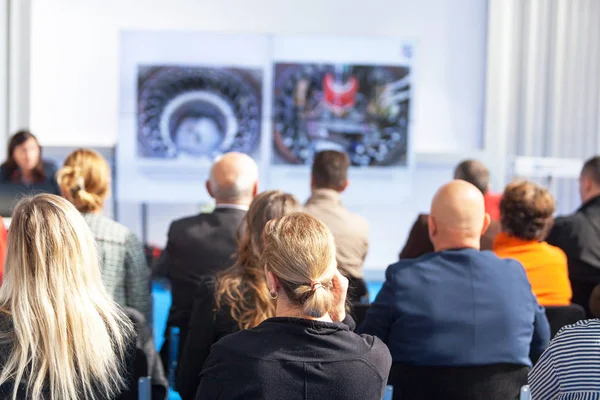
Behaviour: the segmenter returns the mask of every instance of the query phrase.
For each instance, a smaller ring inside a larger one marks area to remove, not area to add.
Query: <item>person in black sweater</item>
[[[257,399],[366,400],[380,400],[384,392],[391,363],[391,356],[385,344],[373,336],[354,334],[343,321],[350,323],[345,308],[348,281],[337,269],[334,239],[327,227],[315,218],[303,213],[293,213],[267,223],[263,235],[264,248],[261,259],[265,269],[269,294],[276,305],[276,316],[263,322],[255,328],[228,335],[214,345],[201,373],[196,400],[216,399],[225,400]]]
[[[207,278],[197,292],[189,324],[189,333],[181,356],[176,387],[183,400],[194,400],[200,379],[199,374],[213,344],[226,335],[244,329],[255,327],[264,320],[275,315],[275,303],[269,298],[263,266],[260,262],[260,254],[262,250],[261,234],[268,221],[299,210],[302,206],[294,196],[280,191],[261,192],[253,201],[243,221],[236,262],[232,267],[218,275],[215,294],[215,281]]]

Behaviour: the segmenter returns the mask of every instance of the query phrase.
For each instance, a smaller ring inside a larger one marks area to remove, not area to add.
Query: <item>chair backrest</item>
[[[521,388],[519,400],[531,400],[531,393],[529,387],[529,385],[525,385]]]
[[[143,377],[138,380],[138,400],[152,400],[151,391],[151,378],[147,377]]]
[[[502,400],[518,398],[522,386],[527,384],[527,374],[530,368],[522,365],[502,364],[466,367],[434,367],[412,366],[397,364],[393,364],[390,373],[388,384],[394,386],[393,399],[420,400],[434,399],[457,400]]]
[[[546,315],[550,326],[552,339],[557,334],[559,330],[565,326],[577,323],[578,321],[586,319],[586,314],[584,308],[577,304],[571,304],[567,306],[550,306],[546,307]]]

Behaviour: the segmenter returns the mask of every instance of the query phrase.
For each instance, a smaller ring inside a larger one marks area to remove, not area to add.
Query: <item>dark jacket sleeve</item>
[[[577,240],[574,227],[575,221],[573,217],[560,217],[555,219],[553,226],[546,239],[547,243],[560,248],[568,255],[574,254],[573,247],[577,245]]]
[[[200,382],[200,373],[204,364],[210,353],[211,347],[215,341],[216,333],[214,303],[214,286],[208,283],[200,288],[196,295],[189,324],[189,329],[183,353],[180,358],[180,363],[178,367],[177,385],[177,389],[183,400],[193,400]]]
[[[417,258],[423,255],[434,251],[433,245],[429,237],[428,226],[428,216],[425,214],[420,214],[413,225],[406,243],[399,256],[400,259],[408,259]]]
[[[386,271],[386,281],[368,311],[365,320],[358,329],[356,333],[364,333],[376,336],[385,343],[388,343],[391,326],[394,321],[393,314],[393,310],[395,299],[394,279],[391,265]]]
[[[162,252],[160,256],[156,261],[152,267],[152,278],[169,278],[169,274],[172,264],[172,260],[170,255],[170,251],[173,246],[173,239],[174,227],[172,223],[169,228],[168,235],[167,244],[165,248]]]

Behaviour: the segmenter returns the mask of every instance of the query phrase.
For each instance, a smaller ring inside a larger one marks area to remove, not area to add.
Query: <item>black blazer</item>
[[[176,384],[177,390],[183,400],[194,400],[200,381],[200,373],[205,362],[209,355],[212,345],[225,336],[240,330],[237,322],[233,320],[228,309],[223,309],[216,311],[214,292],[215,288],[214,279],[208,280],[199,287],[189,322],[186,342],[179,359],[178,374]]]
[[[571,281],[573,292],[572,302],[583,306],[590,317],[589,306],[590,297],[595,286],[600,284],[600,242],[598,238],[600,234],[600,197],[596,197],[581,206],[573,215],[556,218],[553,226],[546,240],[549,244],[560,247],[568,257],[569,276]]]
[[[227,400],[257,399],[270,400],[278,399],[295,400],[380,400],[384,392],[391,364],[391,356],[385,344],[377,338],[367,335],[357,335],[344,323],[331,323],[295,318],[270,318],[251,330],[243,330],[225,337],[213,346],[202,372],[196,400],[214,399]]]
[[[206,277],[214,277],[216,273],[232,265],[234,261],[233,256],[237,249],[237,233],[241,222],[245,215],[245,211],[231,208],[218,208],[212,213],[202,214],[174,221],[169,228],[168,242],[166,247],[154,268],[153,275],[157,277],[166,277],[171,282],[172,303],[168,319],[167,326],[187,327],[196,292]]]

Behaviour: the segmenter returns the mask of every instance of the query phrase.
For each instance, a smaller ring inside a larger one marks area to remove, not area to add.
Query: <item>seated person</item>
[[[67,200],[51,194],[42,194],[19,201],[14,211],[8,239],[8,250],[3,284],[0,288],[0,399],[53,399],[58,400],[103,399],[116,399],[125,387],[132,370],[134,340],[131,322],[109,297],[103,288],[94,238],[83,218]]]
[[[494,238],[500,232],[500,225],[497,221],[499,218],[499,210],[500,196],[489,191],[490,183],[490,177],[489,170],[481,162],[473,160],[467,160],[460,163],[456,168],[454,172],[454,179],[458,179],[466,181],[477,187],[483,194],[486,213],[490,214],[491,218],[491,222],[489,227],[481,237],[480,242],[480,250],[492,250]],[[406,243],[399,256],[400,259],[407,259],[420,257],[420,256],[434,251],[433,244],[429,238],[428,229],[428,214],[420,214],[411,229]]]
[[[518,181],[510,184],[506,187],[501,203],[501,220],[502,232],[495,238],[493,251],[501,258],[511,258],[520,262],[523,266],[539,304],[543,306],[565,306],[570,304],[572,295],[568,272],[567,256],[560,248],[548,244],[544,240],[552,224],[555,206],[553,197],[547,190],[531,182],[523,181]]]
[[[595,319],[581,321],[563,328],[555,337],[529,374],[528,380],[533,400],[549,400],[558,399],[565,400],[588,399],[600,399],[600,360],[598,353],[600,338],[600,321]]]
[[[131,307],[143,314],[147,321],[152,321],[150,282],[150,271],[146,261],[142,245],[133,232],[123,225],[102,215],[104,203],[110,192],[110,168],[102,156],[93,150],[85,149],[77,149],[66,158],[57,178],[63,196],[68,200],[80,211],[95,237],[102,267],[101,274],[105,289],[114,301],[122,307]]]
[[[365,218],[346,209],[342,204],[341,195],[349,186],[348,173],[350,162],[348,155],[342,152],[328,150],[317,153],[314,158],[311,175],[311,196],[307,201],[305,207],[306,212],[318,218],[328,226],[334,236],[336,243],[338,268],[350,280],[349,301],[355,303],[368,303],[369,298],[367,286],[363,278],[363,265],[369,248],[369,224]]]
[[[515,380],[501,385],[502,389],[498,394],[490,391],[489,396],[477,397],[485,400],[513,398],[517,396],[521,385],[525,384],[527,370],[532,365],[529,355],[539,356],[549,341],[550,329],[543,308],[538,305],[522,266],[516,260],[502,260],[490,252],[479,250],[480,237],[490,223],[489,215],[485,213],[483,195],[474,185],[461,180],[455,180],[439,189],[432,202],[428,231],[436,251],[413,260],[401,260],[387,269],[385,282],[359,331],[377,336],[389,346],[395,365],[413,367],[477,367],[505,365],[512,366],[518,372]],[[465,381],[456,381],[454,388],[459,391],[457,395],[438,398],[474,398],[466,395],[471,383],[465,375]],[[394,396],[402,396],[401,388],[394,388]],[[441,393],[451,388],[431,387]]]
[[[391,363],[389,350],[378,338],[366,335],[360,336],[352,332],[349,325],[354,325],[345,312],[348,281],[337,269],[335,244],[332,234],[322,222],[304,213],[293,213],[268,223],[263,234],[264,249],[262,259],[266,276],[268,292],[276,307],[275,317],[268,319],[253,329],[243,330],[223,338],[213,346],[203,369],[196,399],[277,399],[298,400],[302,399],[323,400],[380,400],[383,396]]]
[[[297,199],[289,194],[273,190],[261,193],[252,202],[250,208],[243,221],[236,262],[233,266],[217,275],[216,288],[213,279],[208,279],[198,288],[189,324],[189,334],[182,352],[178,370],[177,389],[183,400],[194,399],[200,380],[200,372],[209,354],[211,346],[222,337],[239,330],[253,328],[266,319],[275,316],[275,302],[269,299],[263,264],[260,260],[262,249],[261,235],[265,226],[268,221],[298,210],[302,207]]]
[[[6,183],[21,184],[25,185],[48,184],[53,187],[52,193],[59,194],[58,187],[55,180],[56,168],[51,162],[42,161],[42,149],[37,139],[31,132],[25,130],[18,132],[12,136],[9,142],[6,161],[0,167],[0,183]]]

